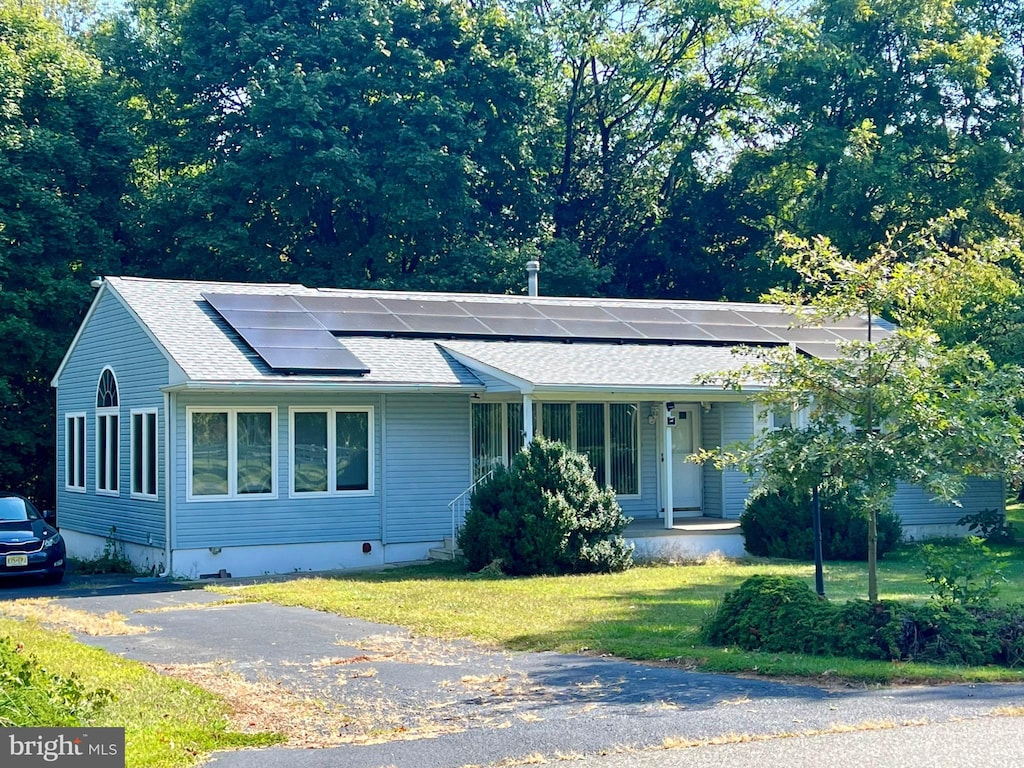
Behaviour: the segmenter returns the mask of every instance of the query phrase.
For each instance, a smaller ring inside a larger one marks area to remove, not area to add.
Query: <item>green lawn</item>
[[[215,695],[187,682],[155,673],[141,664],[126,660],[102,650],[81,644],[67,634],[44,628],[32,621],[22,621],[0,617],[0,637],[7,637],[24,644],[25,652],[37,657],[47,670],[65,675],[75,674],[87,689],[105,688],[114,692],[114,698],[88,726],[124,727],[126,731],[126,768],[183,768],[196,764],[212,750],[272,744],[283,740],[272,734],[247,735],[228,731],[225,703]]]
[[[795,574],[813,584],[813,565],[785,561],[749,560],[677,566],[646,566],[611,575],[522,578],[492,578],[466,573],[454,564],[445,563],[333,578],[305,578],[241,587],[212,588],[254,601],[265,600],[405,626],[422,635],[469,638],[510,649],[605,653],[632,659],[666,660],[706,670],[850,679],[879,682],[953,680],[1023,680],[1024,672],[999,668],[957,668],[746,652],[701,646],[698,630],[724,594],[754,573]],[[909,547],[888,555],[880,564],[880,591],[882,599],[925,600],[930,595],[916,547]],[[831,563],[826,565],[826,593],[831,600],[866,597],[866,569],[862,563]],[[1024,548],[1003,547],[995,555],[1007,564],[1008,583],[1000,594],[1000,602],[1024,601]]]

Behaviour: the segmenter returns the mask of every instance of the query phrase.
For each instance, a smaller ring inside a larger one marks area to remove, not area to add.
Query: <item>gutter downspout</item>
[[[172,397],[170,393],[163,392],[165,424],[164,433],[165,437],[164,444],[165,467],[164,471],[165,479],[165,567],[163,572],[158,574],[158,578],[168,578],[172,572],[172,562],[173,552],[171,540],[172,530],[171,516],[172,508],[172,438],[171,426],[173,422],[171,405]]]

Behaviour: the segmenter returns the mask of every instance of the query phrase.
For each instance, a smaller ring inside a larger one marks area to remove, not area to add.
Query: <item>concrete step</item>
[[[430,560],[451,561],[461,555],[461,550],[454,550],[450,547],[440,547],[436,548],[431,548],[428,552],[428,557]]]

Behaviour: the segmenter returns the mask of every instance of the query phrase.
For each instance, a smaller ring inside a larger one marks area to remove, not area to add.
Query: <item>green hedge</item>
[[[881,660],[926,662],[953,665],[997,665],[1016,667],[1024,663],[1024,604],[992,608],[930,602],[923,604],[905,604],[894,601],[833,603],[816,595],[806,583],[794,577],[757,575],[746,580],[735,590],[728,593],[703,631],[709,645],[739,647],[744,649]]]
[[[759,493],[749,499],[740,520],[747,551],[756,556],[810,560],[814,559],[811,495],[787,492]],[[822,492],[820,498],[823,558],[827,560],[865,560],[867,555],[867,512],[848,491]],[[878,540],[877,551],[879,557],[896,548],[902,534],[899,518],[890,510],[880,510],[877,515]]]

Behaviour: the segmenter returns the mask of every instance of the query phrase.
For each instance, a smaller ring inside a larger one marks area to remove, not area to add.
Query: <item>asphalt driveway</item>
[[[780,734],[826,730],[871,722],[895,725],[983,717],[999,708],[1024,706],[1023,685],[996,685],[827,690],[809,685],[697,673],[672,666],[657,666],[589,656],[546,653],[512,653],[471,644],[414,637],[404,629],[298,608],[264,604],[224,604],[222,595],[160,584],[118,584],[68,585],[59,595],[62,606],[95,613],[120,612],[143,633],[80,639],[171,673],[231,677],[246,695],[270,701],[269,710],[310,712],[302,746],[319,745],[321,749],[276,748],[214,754],[209,763],[219,768],[297,768],[457,767],[544,756],[588,755],[661,746],[667,740],[700,740],[739,734]],[[17,590],[3,590],[0,598],[30,596]]]

